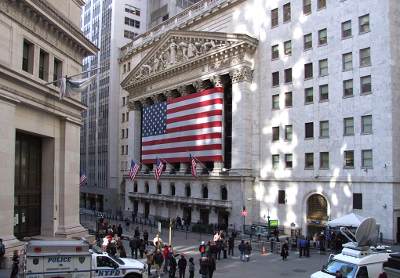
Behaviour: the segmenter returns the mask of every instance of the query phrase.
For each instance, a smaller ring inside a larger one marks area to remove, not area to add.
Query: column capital
[[[214,87],[223,87],[222,79],[220,75],[214,75],[211,79],[212,84],[213,82]]]
[[[240,66],[242,67],[233,70],[229,72],[230,78],[231,76],[232,83],[237,83],[246,81],[247,82],[252,82],[253,74],[253,70],[248,66]]]
[[[136,101],[132,102],[128,102],[128,107],[130,111],[140,111],[142,107],[142,105],[141,101]]]

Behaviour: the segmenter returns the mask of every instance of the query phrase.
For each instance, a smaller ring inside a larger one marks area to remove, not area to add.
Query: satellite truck
[[[147,278],[147,265],[137,260],[112,256],[95,246],[91,246],[86,240],[82,239],[80,240],[30,240],[26,246],[24,260],[24,269],[21,276],[25,278],[97,278],[101,277],[130,278]]]
[[[322,270],[311,275],[311,278],[330,278],[335,277],[337,272],[341,273],[342,277],[347,278],[379,278],[379,275],[383,273],[383,264],[389,260],[389,254],[386,250],[378,251],[382,249],[372,247],[377,243],[376,222],[374,218],[365,218],[359,226],[354,235],[348,228],[343,227],[339,228],[341,232],[350,242],[343,244],[343,249],[341,253],[336,255],[331,254],[327,263],[322,268]]]

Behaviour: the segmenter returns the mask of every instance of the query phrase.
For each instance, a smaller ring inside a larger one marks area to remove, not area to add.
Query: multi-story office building
[[[207,157],[203,161],[212,171],[196,178],[187,173],[188,159],[169,167],[158,182],[153,178],[151,162],[144,166],[133,184],[126,175],[126,208],[143,217],[184,217],[192,222],[242,225],[242,207],[248,211],[246,223],[265,222],[269,219],[278,221],[285,229],[298,228],[305,234],[311,235],[321,230],[328,220],[351,212],[376,218],[384,238],[399,241],[400,209],[399,187],[400,175],[399,130],[396,124],[400,103],[397,93],[399,86],[399,31],[397,18],[400,12],[399,2],[392,0],[340,1],[306,0],[302,1],[202,0],[171,20],[166,21],[122,48],[120,60],[121,69],[130,63],[132,70],[121,74],[122,95],[130,110],[129,156],[139,162],[152,151],[142,146],[142,127],[143,112],[156,105],[163,107],[165,101],[177,102],[205,88],[223,87],[223,165],[213,163]],[[188,156],[191,149],[186,149],[181,156]],[[162,159],[163,151],[156,152]]]
[[[119,47],[127,43],[145,30],[146,26],[146,10],[147,0],[127,0],[123,1],[101,0],[88,0],[85,5],[82,15],[82,29],[86,37],[101,49],[98,55],[84,60],[84,70],[99,68],[97,78],[90,86],[86,92],[82,94],[82,102],[89,108],[82,113],[84,121],[81,134],[81,172],[87,176],[87,184],[81,188],[81,206],[93,210],[108,211],[114,213],[119,209],[117,204],[119,189],[119,138],[118,134],[119,130],[120,99],[119,94],[119,67],[118,63]]]
[[[85,107],[81,104],[79,95],[60,99],[59,83],[50,83],[66,75],[71,76],[81,72],[82,58],[96,54],[98,49],[84,37],[80,30],[80,11],[84,2],[80,0],[68,1],[59,0],[45,1],[12,1],[0,0],[0,122],[1,162],[0,171],[1,175],[0,214],[0,235],[6,248],[5,260],[9,263],[14,249],[23,249],[25,245],[22,241],[28,237],[62,237],[87,236],[87,231],[79,224],[79,137],[81,121],[80,113]]]

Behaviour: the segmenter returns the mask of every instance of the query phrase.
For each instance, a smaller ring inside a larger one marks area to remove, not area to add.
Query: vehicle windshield
[[[91,248],[94,253],[98,254],[102,254],[103,252],[98,246],[94,245],[92,245]]]
[[[335,276],[336,272],[339,271],[342,275],[343,277],[348,278],[353,278],[355,275],[357,268],[357,266],[353,264],[348,263],[336,260],[331,260],[322,270],[322,271],[331,275]]]
[[[109,256],[119,264],[121,265],[125,265],[125,263],[119,258],[113,255],[108,254],[110,255]]]

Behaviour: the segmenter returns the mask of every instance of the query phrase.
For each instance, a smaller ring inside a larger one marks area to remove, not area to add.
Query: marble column
[[[130,153],[129,152],[129,157],[135,161],[138,164],[141,160],[140,154],[141,148],[141,129],[140,131],[142,117],[141,113],[142,109],[142,103],[138,101],[134,101],[136,102],[129,102],[129,124],[130,136],[131,140],[129,140],[129,145],[128,149]],[[129,161],[129,166],[127,167],[130,167],[130,163]],[[142,171],[143,169],[145,167],[142,167]]]
[[[188,170],[189,164],[187,163],[181,162],[180,165],[179,173],[182,174],[186,174],[187,170]]]
[[[252,139],[252,109],[253,109],[251,92],[252,72],[251,68],[247,66],[243,66],[230,72],[230,75],[232,83],[232,162],[231,169],[236,169],[236,172],[242,172],[251,169]]]
[[[79,180],[80,132],[80,125],[77,124],[66,119],[60,119],[61,130],[60,135],[60,154],[59,167],[60,173],[58,199],[59,197],[58,221],[58,227],[56,232],[56,236],[67,237],[69,238],[75,236],[87,236],[87,230],[81,226],[79,218]]]

